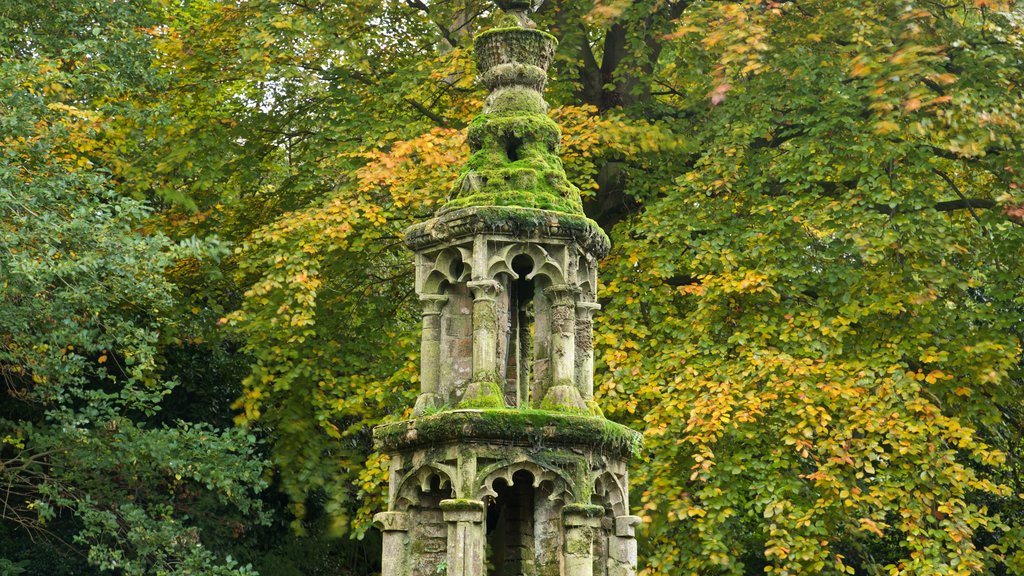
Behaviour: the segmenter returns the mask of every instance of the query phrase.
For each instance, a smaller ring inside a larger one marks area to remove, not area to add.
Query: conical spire
[[[472,206],[504,206],[540,209],[575,215],[583,215],[579,189],[568,181],[558,154],[560,135],[559,127],[547,115],[548,106],[542,95],[557,41],[553,36],[537,29],[527,14],[540,6],[540,0],[497,0],[497,4],[505,11],[497,27],[479,34],[476,39],[475,50],[480,80],[490,91],[482,112],[469,126],[468,139],[471,155],[451,192],[449,201],[440,212]]]

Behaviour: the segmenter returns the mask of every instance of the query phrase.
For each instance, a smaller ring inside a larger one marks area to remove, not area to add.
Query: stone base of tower
[[[378,448],[391,455],[388,510],[376,515],[377,526],[384,532],[384,576],[633,576],[636,565],[636,547],[633,530],[640,520],[629,514],[627,461],[639,448],[640,434],[601,418],[535,410],[483,409],[450,411],[379,427],[373,432]]]

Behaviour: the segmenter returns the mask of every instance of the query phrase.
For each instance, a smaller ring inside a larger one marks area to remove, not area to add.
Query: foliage
[[[562,161],[588,215],[608,231],[615,249],[602,264],[602,312],[597,318],[599,400],[608,416],[645,431],[647,456],[636,468],[643,574],[1006,574],[1024,571],[1021,487],[1022,137],[1020,92],[1024,67],[1020,7],[1003,2],[857,1],[548,0],[535,18],[559,39],[547,95],[561,134]],[[4,252],[2,265],[25,268],[5,283],[1,302],[16,320],[4,332],[5,376],[49,403],[34,413],[23,437],[11,432],[9,445],[90,409],[82,454],[108,463],[131,449],[158,458],[170,444],[191,455],[200,436],[213,443],[178,483],[168,463],[139,483],[177,489],[214,472],[201,465],[233,444],[238,459],[204,492],[240,504],[230,479],[254,470],[249,434],[266,437],[278,487],[290,498],[297,528],[363,535],[380,504],[386,465],[371,449],[370,426],[404,416],[415,389],[418,318],[410,256],[401,246],[402,230],[441,207],[466,158],[466,129],[483,104],[471,57],[472,35],[494,20],[486,2],[108,2],[55,0],[46,19],[34,3],[1,2],[5,209],[22,223],[0,228],[18,252]],[[239,390],[236,409],[247,432],[216,432],[225,415],[179,399],[182,389],[204,391],[218,407]],[[146,497],[144,524],[165,511],[181,491]],[[169,402],[178,418],[208,422],[186,426],[152,411]],[[165,366],[183,374],[177,392],[159,376]],[[206,239],[213,230],[234,248],[230,255]],[[116,552],[94,537],[100,563]],[[268,556],[252,562],[271,571],[282,567]],[[27,218],[21,204],[50,220]]]
[[[144,231],[152,212],[146,203],[117,193],[113,177],[93,153],[108,136],[105,102],[118,87],[104,83],[115,64],[128,78],[135,70],[132,58],[148,68],[148,56],[120,43],[115,29],[106,38],[93,12],[92,26],[79,37],[56,37],[30,27],[54,24],[14,15],[3,23],[9,33],[0,51],[0,121],[3,127],[0,157],[0,333],[0,369],[5,385],[0,404],[0,477],[4,485],[2,514],[5,540],[15,526],[26,536],[65,547],[76,546],[91,566],[126,574],[251,574],[221,551],[207,550],[191,512],[199,501],[211,500],[210,510],[243,524],[260,520],[260,502],[253,498],[262,487],[263,461],[255,455],[255,438],[242,431],[179,421],[159,425],[149,423],[176,382],[161,377],[162,349],[188,326],[177,317],[177,293],[164,272],[178,261],[213,262],[225,252],[217,242],[189,239],[177,243],[160,233]],[[44,568],[16,547],[1,568],[7,573],[41,573]],[[126,16],[118,5],[103,15],[117,22]],[[79,13],[61,12],[57,22],[67,24]]]
[[[644,199],[643,213],[616,233],[617,251],[606,264],[606,316],[600,332],[608,375],[601,386],[612,414],[643,416],[652,454],[639,479],[650,538],[647,573],[932,574],[1015,573],[1021,571],[1019,482],[1022,237],[1018,210],[1022,149],[1020,102],[1006,95],[1020,89],[1023,52],[1020,20],[987,8],[902,2],[859,3],[836,1],[800,5],[761,3],[695,4],[685,12],[669,47],[686,66],[666,70],[665,82],[677,92],[671,100],[701,118],[694,125],[699,150],[662,194]]]

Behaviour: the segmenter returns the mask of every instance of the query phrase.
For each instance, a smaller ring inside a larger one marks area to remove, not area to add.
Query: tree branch
[[[940,170],[936,168],[932,171],[943,179],[957,195],[965,205],[974,219],[980,223],[980,219],[974,209],[974,207],[971,202],[967,199],[950,177]]]
[[[409,97],[403,97],[403,100],[423,115],[435,122],[440,127],[448,127],[449,123],[447,119],[434,112],[419,102]]]

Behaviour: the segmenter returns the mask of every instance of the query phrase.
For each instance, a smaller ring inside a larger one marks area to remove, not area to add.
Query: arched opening
[[[602,478],[598,478],[595,482],[594,492],[591,499],[591,504],[606,509],[601,528],[596,531],[593,544],[593,576],[609,576],[609,556],[611,549],[611,544],[610,540],[613,534],[614,514],[610,489]]]
[[[524,406],[529,404],[531,372],[533,356],[534,310],[533,302],[535,290],[533,281],[526,278],[533,270],[534,264],[532,259],[523,253],[513,258],[511,265],[513,277],[509,283],[509,305],[508,326],[506,336],[505,374],[506,378],[505,394],[508,404],[512,406]]]
[[[536,576],[535,547],[535,525],[534,518],[537,498],[533,484],[533,475],[521,469],[513,474],[511,486],[502,477],[494,481],[493,487],[498,496],[489,504],[487,511],[487,576]]]
[[[411,565],[411,576],[437,576],[437,566],[442,565],[446,562],[448,551],[448,526],[444,519],[440,504],[444,500],[452,498],[453,492],[446,478],[444,482],[438,474],[432,474],[424,488],[421,484],[415,487],[415,497],[408,511],[410,515],[410,541],[418,544],[415,551],[416,556]]]
[[[523,143],[523,139],[513,136],[509,136],[505,142],[505,154],[510,162],[514,162],[520,159],[519,151]]]

